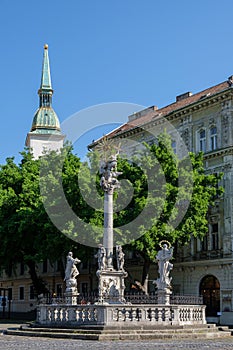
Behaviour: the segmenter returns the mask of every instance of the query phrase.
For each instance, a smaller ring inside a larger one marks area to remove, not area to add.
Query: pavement
[[[93,341],[69,339],[60,339],[36,337],[14,336],[4,334],[4,330],[8,328],[18,328],[27,322],[0,322],[0,350],[75,350],[116,350],[128,350],[132,349],[139,350],[139,349],[148,350],[156,349],[163,350],[174,350],[178,349],[187,350],[191,349],[212,350],[218,349],[220,350],[233,349],[233,336],[221,339],[189,339],[174,340],[148,341]]]

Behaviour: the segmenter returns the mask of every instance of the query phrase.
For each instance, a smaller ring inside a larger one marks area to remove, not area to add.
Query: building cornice
[[[174,268],[188,267],[201,266],[209,268],[208,267],[219,265],[217,266],[222,267],[222,265],[232,265],[233,263],[233,259],[232,257],[230,258],[221,258],[211,259],[195,260],[184,262],[175,262],[174,264]]]
[[[220,157],[228,155],[233,155],[233,146],[229,146],[231,147],[221,148],[223,149],[218,149],[214,151],[209,152],[204,154],[203,158],[205,159],[203,160],[207,160]]]

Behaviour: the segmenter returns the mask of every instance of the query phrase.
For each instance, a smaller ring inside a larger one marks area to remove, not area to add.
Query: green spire
[[[39,88],[38,93],[40,97],[40,107],[51,107],[52,105],[52,96],[53,92],[51,82],[50,69],[48,51],[48,46],[46,43],[44,46],[44,52],[42,68],[42,72],[40,90]]]
[[[42,69],[41,84],[40,89],[43,90],[52,90],[51,80],[50,71],[49,59],[48,52],[48,46],[46,43],[44,46],[44,53]]]
[[[52,99],[53,91],[51,83],[50,69],[48,51],[48,46],[46,43],[44,46],[44,52],[42,68],[41,84],[38,91],[39,97],[39,107],[34,116],[32,125],[31,132],[39,134],[61,134],[59,120],[55,112],[52,107]]]

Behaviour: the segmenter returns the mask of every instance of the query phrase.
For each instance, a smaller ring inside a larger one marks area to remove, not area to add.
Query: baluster
[[[51,322],[54,322],[55,320],[55,309],[53,308],[51,308]]]
[[[147,311],[147,318],[150,320],[148,321],[152,321],[152,310],[150,307]]]

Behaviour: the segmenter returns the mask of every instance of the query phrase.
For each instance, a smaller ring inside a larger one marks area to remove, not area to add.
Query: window
[[[210,130],[210,147],[211,151],[216,150],[217,148],[217,129],[216,127],[212,127]]]
[[[201,247],[202,251],[207,251],[208,249],[208,234],[205,234],[205,235],[202,240],[201,243]]]
[[[32,286],[30,286],[29,289],[29,299],[31,300],[35,299],[34,287]]]
[[[201,130],[199,134],[199,147],[200,151],[205,152],[206,152],[206,132],[205,130]]]
[[[211,243],[212,247],[211,245],[212,250],[218,250],[219,248],[219,240],[218,227],[218,223],[216,223],[211,225]]]
[[[19,287],[19,300],[24,300],[24,287]]]
[[[8,300],[12,300],[12,288],[8,288]]]

